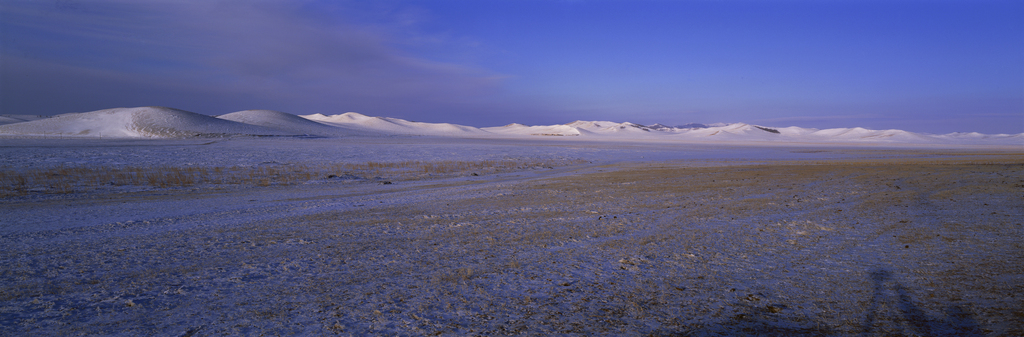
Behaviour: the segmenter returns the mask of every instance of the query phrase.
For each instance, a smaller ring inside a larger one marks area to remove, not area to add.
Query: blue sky
[[[248,109],[272,109],[298,114],[355,112],[421,121],[493,126],[510,123],[553,124],[582,120],[606,120],[664,124],[744,122],[773,126],[894,128],[929,133],[965,132],[1024,133],[1024,3],[1017,1],[592,1],[495,0],[491,1],[34,1],[0,1],[0,113],[44,115],[119,107],[160,105],[213,115]]]

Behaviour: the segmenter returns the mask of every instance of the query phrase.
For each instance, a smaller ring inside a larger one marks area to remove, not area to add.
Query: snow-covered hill
[[[943,135],[916,133],[893,129],[887,130],[873,130],[856,127],[852,128],[843,128],[821,129],[794,127],[769,127],[740,123],[733,123],[726,125],[687,129],[674,129],[662,132],[672,134],[677,138],[693,140],[752,141],[806,143],[875,143],[898,144],[967,144],[1024,145],[1024,134],[1008,135],[1004,134],[996,135],[989,135],[956,133]]]
[[[264,127],[225,120],[195,113],[166,107],[139,107],[137,108],[119,108],[80,113],[63,114],[49,118],[0,126],[0,135],[17,136],[99,137],[104,138],[167,138],[204,137],[234,135],[291,135],[291,133]]]
[[[567,125],[535,126],[529,126],[516,123],[503,126],[483,128],[482,130],[497,134],[508,135],[531,136],[579,136],[590,132]]]
[[[588,131],[597,134],[606,134],[621,135],[623,134],[636,135],[652,131],[650,129],[642,125],[626,122],[620,123],[604,121],[576,121],[565,125]]]
[[[372,117],[353,112],[328,116],[320,114],[304,115],[300,117],[330,125],[386,134],[409,135],[454,136],[452,137],[486,135],[489,133],[478,128],[446,123],[432,123],[414,122],[396,118],[384,117]]]
[[[353,129],[343,126],[323,124],[315,121],[292,114],[271,110],[245,110],[219,116],[216,118],[252,125],[261,126],[299,135],[306,135],[332,137],[347,136],[366,136],[374,134],[361,130]]]
[[[503,126],[479,128],[454,124],[414,122],[396,118],[368,116],[353,112],[333,115],[316,114],[299,116],[273,110],[246,110],[213,117],[165,107],[143,107],[109,109],[83,113],[70,113],[47,118],[13,115],[0,116],[0,137],[53,137],[151,138],[215,137],[228,135],[281,136],[297,136],[308,135],[330,137],[402,135],[473,138],[515,138],[548,139],[558,135],[581,140],[624,140],[665,142],[744,143],[848,144],[973,145],[1024,146],[1024,134],[1007,134],[953,133],[941,135],[908,132],[901,130],[873,130],[856,127],[825,129],[765,126],[744,123],[690,124],[675,126],[656,124],[648,126],[626,122],[594,121],[577,121],[565,124],[529,126],[515,123]]]

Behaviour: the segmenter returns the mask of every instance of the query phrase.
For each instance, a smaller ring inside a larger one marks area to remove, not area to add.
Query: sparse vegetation
[[[1024,161],[1019,156],[981,161],[956,159],[795,162],[699,167],[668,163],[623,164],[583,174],[514,181],[468,183],[455,180],[400,192],[304,197],[298,188],[270,203],[191,212],[186,216],[154,215],[154,219],[70,229],[6,233],[0,239],[0,298],[8,310],[0,333],[113,334],[129,328],[138,333],[310,335],[323,334],[384,335],[890,335],[967,334],[1019,335],[1021,277],[1024,273],[1021,220]],[[421,165],[411,163],[364,163],[317,171],[310,179],[344,179],[405,172],[410,179],[489,172],[489,168],[519,169],[545,166],[505,166],[501,164]],[[246,171],[276,185],[293,172],[290,165],[277,164]],[[168,190],[166,199],[204,197],[203,192]],[[234,175],[233,168],[210,168],[193,176]],[[151,197],[117,197],[144,207]],[[169,174],[157,179],[188,180]]]
[[[157,188],[177,188],[210,185],[268,186],[273,185],[289,185],[344,176],[356,180],[373,180],[388,179],[385,183],[395,180],[410,180],[499,173],[531,169],[541,169],[581,164],[587,162],[582,160],[524,160],[442,161],[414,161],[347,163],[324,164],[320,165],[271,163],[252,166],[218,167],[169,166],[153,167],[115,167],[63,166],[29,169],[0,168],[0,196],[23,195],[29,193],[67,193],[87,191],[114,186],[127,186]]]

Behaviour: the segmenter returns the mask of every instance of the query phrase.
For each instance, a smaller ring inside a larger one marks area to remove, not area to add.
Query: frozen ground
[[[1020,151],[669,144],[664,143],[441,139],[432,137],[236,138],[196,140],[11,139],[0,141],[0,172],[5,174],[0,215],[0,335],[220,335],[224,334],[453,335],[1022,335],[1024,282],[1024,156]],[[169,186],[129,179],[106,182],[75,180],[75,173],[135,167],[134,174],[176,170],[197,176]],[[359,165],[369,163],[406,163],[385,167]],[[457,167],[423,166],[448,162]],[[240,172],[254,177],[222,177]]]

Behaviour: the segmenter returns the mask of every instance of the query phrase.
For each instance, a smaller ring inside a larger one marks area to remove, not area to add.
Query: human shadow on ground
[[[985,332],[978,324],[973,314],[958,305],[950,305],[944,310],[945,318],[932,317],[915,302],[910,291],[887,270],[876,268],[869,273],[873,284],[873,294],[861,325],[849,325],[845,328],[832,327],[787,304],[769,302],[766,298],[758,299],[753,295],[732,305],[738,309],[734,315],[717,323],[699,328],[680,331],[661,331],[651,334],[659,336],[693,336],[716,335],[745,336],[800,336],[855,335],[859,327],[860,336],[918,335],[925,336],[984,336]]]
[[[878,334],[889,335],[895,333],[901,334],[907,332],[928,336],[984,336],[984,332],[975,319],[973,314],[956,305],[952,305],[946,308],[944,320],[931,317],[915,303],[910,293],[888,270],[877,268],[869,273],[873,283],[873,294],[869,308],[862,327],[862,336],[870,336]],[[883,306],[895,306],[898,317],[880,317]],[[878,322],[883,319],[894,322],[885,329],[877,329]],[[908,325],[910,331],[906,331]]]

